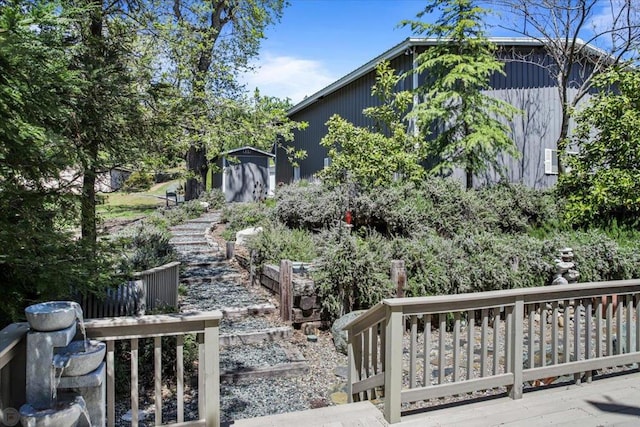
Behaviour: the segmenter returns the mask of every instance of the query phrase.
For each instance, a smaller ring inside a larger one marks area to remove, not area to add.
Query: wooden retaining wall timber
[[[316,293],[315,285],[312,279],[298,274],[294,272],[290,261],[283,260],[280,266],[271,264],[264,265],[260,279],[261,284],[276,294],[281,297],[281,309],[283,306],[283,295],[286,299],[287,292],[282,291],[290,288],[291,310],[289,315],[281,311],[283,318],[287,317],[293,324],[300,324],[310,322],[316,322],[321,320],[321,302]],[[288,275],[281,275],[281,266],[291,270]],[[283,276],[290,279],[289,284],[281,285]]]

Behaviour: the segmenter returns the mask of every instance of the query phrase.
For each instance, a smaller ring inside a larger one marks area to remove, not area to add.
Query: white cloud
[[[244,74],[240,79],[246,83],[248,91],[252,91],[257,87],[262,95],[273,96],[281,98],[290,98],[294,104],[303,100],[305,96],[309,96],[338,79],[332,75],[320,61],[284,56],[278,56],[266,54],[257,62],[255,71]]]

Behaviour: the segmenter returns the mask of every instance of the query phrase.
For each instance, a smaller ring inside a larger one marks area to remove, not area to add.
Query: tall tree
[[[570,119],[577,106],[592,89],[595,76],[621,63],[635,60],[640,40],[640,7],[635,0],[497,0],[496,3],[505,9],[504,19],[509,22],[500,26],[513,32],[536,40],[543,44],[548,55],[543,58],[533,55],[520,55],[514,52],[514,59],[533,63],[546,69],[552,79],[556,80],[561,110],[561,126],[557,141],[557,147],[560,152],[565,152],[569,143]],[[558,166],[560,175],[564,172],[564,166],[560,155]]]
[[[434,12],[440,13],[435,23],[427,23],[419,20],[403,21],[402,25],[409,26],[417,34],[436,39],[436,43],[417,56],[417,66],[412,71],[426,76],[425,83],[416,90],[422,101],[416,105],[410,115],[416,118],[422,133],[428,140],[427,149],[430,155],[439,160],[432,170],[438,173],[450,171],[454,167],[462,167],[466,174],[466,188],[472,188],[474,175],[491,167],[499,171],[498,154],[503,152],[515,156],[519,154],[509,135],[509,129],[505,123],[517,112],[514,107],[483,92],[488,89],[491,76],[495,73],[504,74],[503,65],[495,56],[496,46],[487,39],[483,21],[489,11],[478,6],[471,0],[435,0],[428,3],[424,10],[417,15],[418,19]],[[431,136],[433,130],[438,132]]]
[[[133,164],[142,157],[144,143],[151,134],[148,130],[148,118],[145,114],[144,102],[151,77],[145,63],[146,59],[143,51],[136,49],[139,31],[144,28],[140,24],[142,15],[137,3],[113,2],[104,3],[100,0],[91,0],[84,3],[88,6],[76,12],[75,44],[73,48],[73,66],[84,81],[84,89],[77,99],[68,136],[73,141],[78,157],[78,166],[82,175],[81,194],[81,220],[82,238],[86,243],[95,244],[97,237],[96,214],[96,181],[99,174],[121,164]],[[65,4],[68,9],[74,11],[74,6],[73,2]]]
[[[598,225],[609,226],[614,220],[618,223],[637,227],[640,210],[640,73],[635,68],[625,70],[611,70],[594,78],[593,84],[601,90],[592,98],[586,108],[578,113],[576,118],[578,125],[572,141],[579,149],[578,154],[567,156],[566,160],[570,169],[559,178],[559,189],[567,197],[566,218],[572,224],[581,226]]]
[[[77,197],[68,181],[60,180],[61,173],[78,162],[77,152],[67,137],[77,101],[85,89],[84,81],[73,65],[69,36],[74,30],[74,18],[54,0],[3,2],[0,8],[0,248],[0,276],[4,297],[0,301],[0,325],[22,318],[24,306],[46,299],[58,299],[66,297],[72,289],[85,289],[96,282],[97,276],[85,274],[90,270],[96,271],[93,261],[102,261],[83,250],[83,245],[75,239],[69,229],[77,223]]]
[[[209,125],[219,112],[220,98],[232,98],[241,92],[236,77],[238,72],[248,68],[248,60],[256,56],[265,28],[280,19],[286,0],[231,0],[191,1],[175,0],[171,2],[158,1],[155,7],[162,12],[158,27],[164,35],[167,42],[167,54],[173,63],[169,71],[185,96],[183,101],[188,105],[181,107],[187,114],[183,116],[184,137],[187,143],[186,154],[187,169],[190,173],[186,184],[185,199],[197,198],[204,188],[208,166],[208,158],[215,157],[218,150],[212,143],[211,134],[216,131]]]

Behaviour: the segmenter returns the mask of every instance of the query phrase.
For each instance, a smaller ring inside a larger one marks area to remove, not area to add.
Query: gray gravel
[[[185,284],[188,293],[182,297],[181,306],[181,312],[198,311],[207,311],[220,309],[228,307],[245,307],[253,305],[266,303],[268,300],[263,296],[251,292],[243,285],[237,281],[214,280],[210,281]]]
[[[221,372],[228,372],[242,369],[272,366],[290,361],[283,347],[277,343],[266,343],[258,345],[253,345],[231,346],[221,349],[220,354],[220,368]]]
[[[263,317],[247,316],[249,317],[235,318],[222,318],[220,324],[220,334],[226,334],[259,331],[278,326],[272,322]]]

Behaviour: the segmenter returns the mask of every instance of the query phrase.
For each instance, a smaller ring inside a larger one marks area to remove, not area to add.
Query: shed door
[[[267,196],[269,181],[268,158],[255,156],[241,156],[238,163],[229,164],[225,161],[226,166],[224,171],[225,177],[224,193],[227,202],[244,202],[257,201],[262,199]]]

